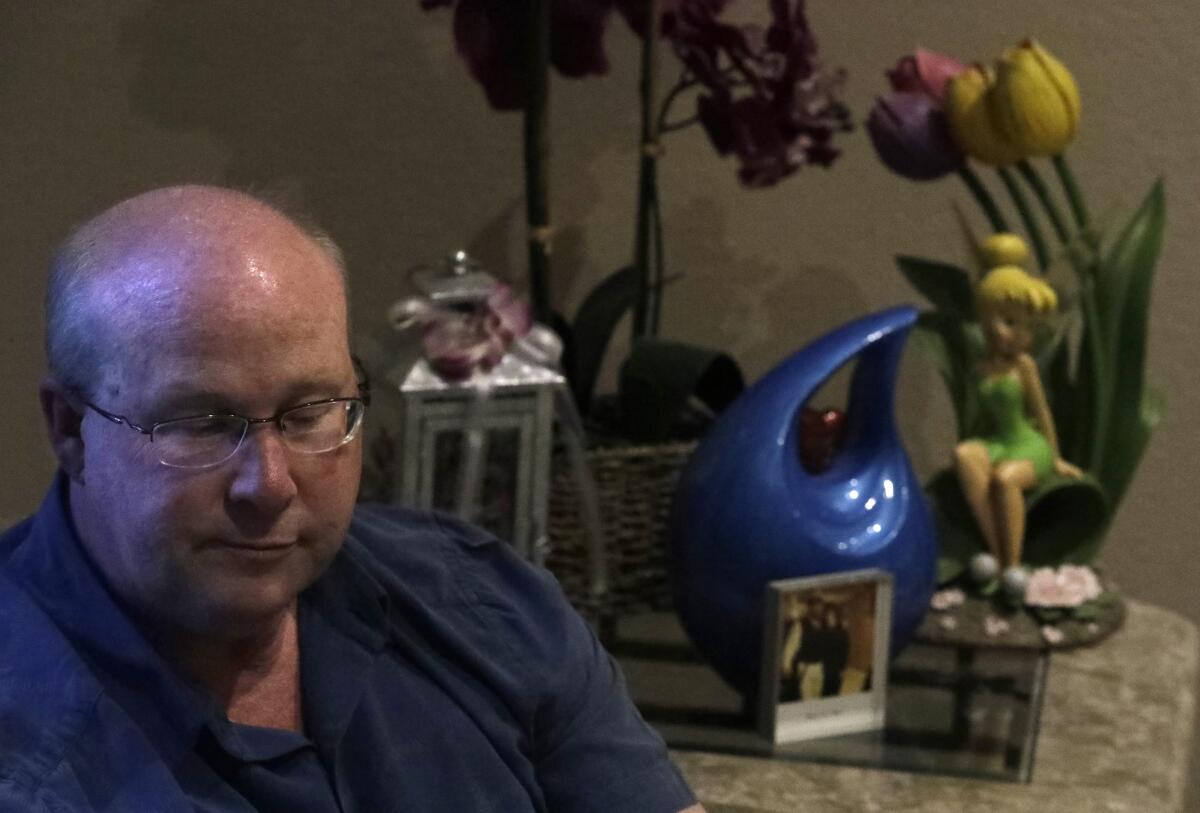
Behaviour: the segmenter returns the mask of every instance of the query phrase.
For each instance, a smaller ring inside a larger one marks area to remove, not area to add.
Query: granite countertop
[[[1056,813],[1182,811],[1185,800],[1200,649],[1200,634],[1194,624],[1169,611],[1129,599],[1125,626],[1101,645],[1052,655],[1031,784],[1025,785],[679,750],[672,754],[710,813],[910,811],[924,813],[959,813],[964,810],[1009,811],[1052,810]]]

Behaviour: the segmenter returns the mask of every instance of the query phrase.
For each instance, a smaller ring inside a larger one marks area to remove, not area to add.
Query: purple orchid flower
[[[735,154],[740,161],[739,176],[743,184],[752,187],[771,186],[807,164],[829,166],[840,153],[831,141],[836,133],[850,129],[848,109],[835,98],[842,80],[841,72],[825,73],[817,58],[817,45],[803,12],[803,0],[771,0],[772,21],[765,31],[753,26],[736,26],[718,20],[719,3],[715,0],[680,0],[671,18],[670,36],[693,81],[704,88],[697,102],[698,117],[720,155]]]
[[[702,88],[696,114],[719,153],[737,155],[741,181],[752,188],[772,185],[807,164],[828,166],[840,155],[832,140],[836,133],[850,129],[848,109],[837,99],[843,73],[824,71],[817,59],[817,46],[804,13],[804,0],[770,0],[771,22],[767,28],[729,24],[718,19],[730,0],[660,0],[661,35],[670,42],[687,70],[686,83]],[[475,78],[483,85],[490,104],[501,111],[524,107],[525,40],[528,0],[420,0],[423,8],[453,7],[456,45]],[[562,75],[573,77],[602,74],[609,70],[603,40],[612,12],[617,11],[637,34],[645,35],[648,20],[645,2],[638,0],[551,0],[551,62]]]
[[[523,108],[525,103],[525,38],[527,34],[528,0],[420,0],[425,11],[441,7],[454,8],[454,33],[457,50],[467,63],[473,76],[483,87],[490,105],[497,110],[514,110]],[[563,75],[573,78],[607,73],[609,65],[603,46],[604,35],[613,9],[613,0],[552,0],[550,7],[551,44],[550,63]]]
[[[660,0],[658,7],[661,15],[660,32],[661,36],[670,39],[676,38],[679,29],[681,12],[687,7],[687,12],[693,15],[700,14],[707,17],[715,17],[721,13],[731,0]],[[633,31],[640,37],[644,37],[647,29],[647,5],[644,0],[613,0],[615,7]]]

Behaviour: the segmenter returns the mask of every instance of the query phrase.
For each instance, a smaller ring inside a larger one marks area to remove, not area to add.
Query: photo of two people
[[[782,628],[778,658],[779,680],[778,702],[787,703],[854,694],[870,690],[876,617],[876,584],[868,582],[834,587],[792,591],[782,595]]]

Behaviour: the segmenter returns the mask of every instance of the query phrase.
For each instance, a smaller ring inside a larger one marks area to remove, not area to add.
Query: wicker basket
[[[598,596],[590,593],[591,560],[588,534],[582,517],[578,486],[564,457],[556,457],[550,493],[548,525],[550,547],[545,564],[559,580],[569,600],[586,615],[603,620],[638,611],[669,608],[672,602],[667,563],[666,526],[680,472],[697,444],[693,442],[645,446],[602,448],[589,451],[587,457],[597,485],[606,564],[607,590]]]

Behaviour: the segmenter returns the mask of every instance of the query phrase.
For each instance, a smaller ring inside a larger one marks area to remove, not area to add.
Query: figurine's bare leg
[[[990,498],[990,489],[993,472],[986,447],[981,441],[969,440],[958,444],[955,451],[955,469],[962,491],[990,551],[999,561],[1003,562],[1003,553],[995,522],[993,505]]]
[[[1025,531],[1025,504],[1023,492],[1033,486],[1038,480],[1032,460],[1011,460],[998,463],[992,482],[991,496],[998,535],[1005,554],[1001,560],[1004,567],[1015,567],[1020,565]]]

